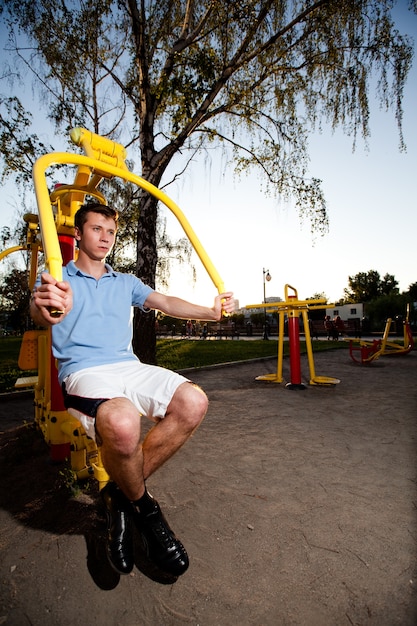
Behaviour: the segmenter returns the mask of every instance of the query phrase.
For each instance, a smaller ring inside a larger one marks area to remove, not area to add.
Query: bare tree
[[[324,232],[328,226],[326,207],[319,178],[308,178],[308,135],[324,121],[352,136],[353,144],[360,133],[366,140],[369,134],[369,89],[377,75],[376,89],[382,105],[394,109],[399,130],[400,149],[404,148],[401,126],[403,89],[412,58],[412,42],[396,30],[391,14],[392,0],[261,0],[200,0],[98,0],[91,2],[72,0],[4,0],[5,19],[12,35],[9,44],[20,63],[25,65],[41,83],[49,116],[61,132],[80,125],[116,139],[140,153],[141,175],[158,187],[165,176],[173,178],[176,165],[209,147],[230,148],[237,172],[259,167],[271,191],[295,199],[301,218],[309,221],[314,232]],[[157,200],[139,189],[135,198],[140,205],[136,233],[136,273],[154,287],[157,262]],[[154,318],[137,313],[135,326],[143,341],[135,344],[136,351],[143,360],[155,360]],[[25,49],[13,35],[16,29],[22,28],[31,43]]]

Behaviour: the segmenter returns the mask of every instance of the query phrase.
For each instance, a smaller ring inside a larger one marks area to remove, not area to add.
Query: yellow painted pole
[[[388,341],[390,329],[392,321],[392,318],[388,318],[386,324],[381,344],[381,354],[384,354],[386,346]]]
[[[29,288],[31,292],[34,287],[37,278],[38,270],[38,256],[40,248],[40,244],[32,244],[30,248],[30,259],[29,282]]]
[[[285,311],[279,311],[279,325],[278,346],[278,350],[277,373],[277,382],[283,382],[283,345],[285,322]]]
[[[306,348],[308,359],[310,374],[310,384],[314,384],[314,380],[316,376],[315,373],[314,359],[313,354],[311,341],[311,337],[308,320],[308,315],[307,310],[303,310],[302,314],[304,329],[305,336]]]
[[[65,153],[52,153],[40,157],[35,163],[33,167],[33,176],[35,191],[39,212],[39,219],[46,267],[51,275],[58,281],[62,281],[62,257],[53,213],[48,190],[45,173],[48,167],[53,164],[62,163],[66,162]]]
[[[286,284],[284,288],[284,294],[286,303],[288,301],[290,297],[288,293],[289,288],[290,289],[293,290],[295,299],[296,300],[298,301],[298,294],[296,288],[295,288],[288,284]]]

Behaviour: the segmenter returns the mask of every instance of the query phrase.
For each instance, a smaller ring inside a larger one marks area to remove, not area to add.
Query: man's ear
[[[80,231],[78,227],[75,227],[75,231],[74,235],[76,240],[79,241],[80,241],[81,237],[81,235]]]

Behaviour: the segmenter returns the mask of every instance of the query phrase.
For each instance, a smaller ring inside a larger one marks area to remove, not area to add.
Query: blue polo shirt
[[[71,260],[63,270],[63,279],[70,283],[73,293],[73,308],[60,323],[52,327],[52,353],[58,361],[58,375],[60,383],[70,374],[85,368],[137,359],[132,349],[132,339],[133,305],[143,309],[146,299],[153,290],[134,275],[116,272],[106,263],[106,273],[97,280],[90,275],[82,273]]]

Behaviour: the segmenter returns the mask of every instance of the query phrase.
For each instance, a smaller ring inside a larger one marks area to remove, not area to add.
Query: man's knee
[[[205,416],[208,409],[208,399],[206,395],[203,390],[199,387],[195,385],[190,385],[193,390],[193,396],[190,400],[191,413],[193,414],[193,426],[196,427],[199,425]]]
[[[166,416],[175,415],[184,423],[186,423],[191,430],[197,427],[203,419],[207,411],[208,405],[208,398],[201,388],[194,384],[186,382],[180,386],[175,393],[168,408]]]
[[[121,454],[129,455],[135,451],[140,440],[140,415],[136,408],[131,402],[124,398],[116,398],[107,401],[101,404],[97,412],[96,421],[96,429],[103,446],[105,447],[109,446]]]

